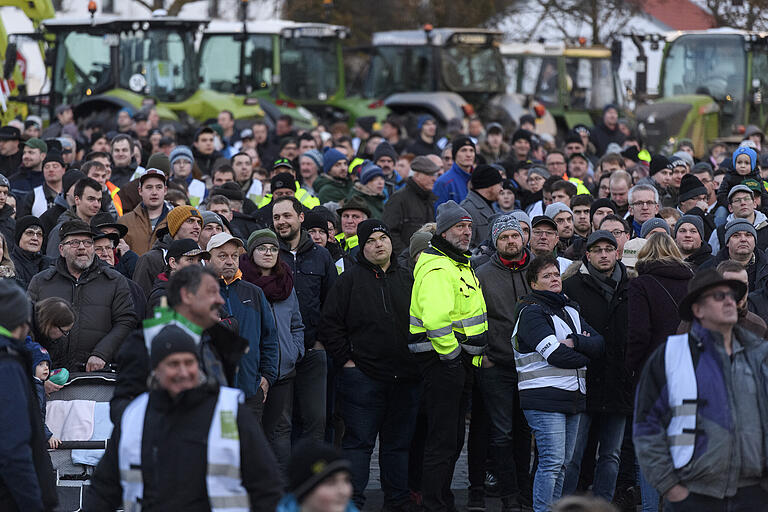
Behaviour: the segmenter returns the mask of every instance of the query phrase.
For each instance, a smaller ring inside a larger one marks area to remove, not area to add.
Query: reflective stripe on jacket
[[[213,415],[207,443],[207,470],[206,483],[211,510],[215,512],[246,512],[250,510],[250,500],[247,492],[242,485],[240,462],[240,444],[237,423],[237,413],[239,404],[244,402],[244,396],[241,390],[221,386]],[[144,422],[150,394],[146,393],[140,395],[127,406],[121,419],[121,432],[118,451],[118,463],[123,491],[123,505],[126,512],[140,511],[143,494],[143,481],[141,452]]]
[[[667,382],[668,401],[672,416],[666,430],[674,466],[677,469],[686,465],[693,457],[695,437],[698,391],[696,377],[689,345],[689,337],[687,333],[668,337],[665,349],[665,371]]]
[[[469,263],[458,262],[434,248],[429,248],[422,253],[414,270],[414,283],[412,293],[410,311],[410,327],[411,339],[409,350],[414,353],[436,351],[441,359],[453,359],[459,355],[462,349],[472,356],[479,356],[484,352],[488,327],[486,306],[480,285]],[[479,366],[479,357],[473,362]]]
[[[123,208],[121,199],[118,194],[121,189],[109,181],[107,181],[106,184],[110,197],[114,205],[116,212],[118,216],[123,216]]]

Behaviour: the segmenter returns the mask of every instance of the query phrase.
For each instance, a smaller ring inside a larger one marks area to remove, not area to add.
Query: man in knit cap
[[[395,165],[398,159],[398,155],[392,146],[388,142],[384,141],[377,146],[372,159],[373,163],[381,168],[386,182],[385,187],[385,196],[390,197],[397,190],[401,189],[405,185],[405,181],[395,170]]]
[[[315,192],[321,204],[329,202],[338,202],[346,198],[353,185],[352,181],[349,177],[347,157],[341,152],[334,148],[327,148],[323,156],[323,174],[317,178],[313,186]]]
[[[173,240],[179,240],[188,238],[198,242],[202,227],[202,215],[199,210],[191,206],[186,205],[177,207],[169,211],[166,217],[167,224],[166,229],[162,230],[158,239],[151,250],[141,256],[137,263],[133,279],[144,289],[146,296],[150,294],[155,279],[165,266],[164,254]]]
[[[674,227],[673,234],[676,244],[684,258],[694,271],[703,266],[706,267],[710,266],[713,259],[711,248],[704,237],[705,229],[703,219],[695,215],[683,215],[677,222]]]
[[[500,173],[496,168],[484,164],[477,167],[473,172],[470,179],[471,187],[466,197],[460,204],[471,216],[473,233],[470,248],[474,248],[478,246],[489,238],[490,224],[490,219],[495,213],[493,206],[501,192],[503,179]]]
[[[436,231],[429,248],[422,253],[414,269],[414,283],[411,297],[409,350],[414,354],[421,368],[424,381],[424,402],[427,421],[427,430],[424,454],[422,490],[424,506],[429,510],[451,510],[455,508],[450,486],[455,464],[464,442],[465,417],[470,380],[469,373],[472,365],[479,366],[486,343],[487,328],[486,309],[480,285],[469,262],[468,251],[472,233],[472,219],[468,212],[451,199],[438,206]]]
[[[511,214],[498,217],[491,226],[491,238],[496,250],[489,261],[477,268],[476,274],[481,285],[488,312],[488,345],[480,368],[475,374],[481,389],[484,403],[490,419],[489,454],[491,463],[489,469],[498,479],[498,492],[502,500],[502,510],[516,510],[512,507],[521,503],[520,499],[530,494],[530,482],[527,469],[530,463],[530,431],[520,409],[514,353],[510,340],[514,329],[515,310],[518,299],[531,292],[526,279],[526,271],[533,257],[525,243],[526,239],[520,222]]]
[[[702,219],[704,230],[702,234],[704,240],[708,240],[711,233],[715,228],[714,219],[714,215],[709,215],[708,211],[709,207],[707,200],[708,194],[708,190],[698,177],[693,174],[687,174],[682,177],[679,189],[678,200],[678,207],[680,211],[687,215],[697,216]]]
[[[768,282],[768,256],[755,245],[758,235],[753,225],[746,219],[738,218],[730,221],[725,225],[725,235],[726,244],[715,257],[713,266],[717,265],[723,261],[730,259],[738,262],[746,268],[749,278],[749,292],[763,288]]]

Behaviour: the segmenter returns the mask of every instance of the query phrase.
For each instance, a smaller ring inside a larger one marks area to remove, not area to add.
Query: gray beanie
[[[743,232],[741,231],[749,232],[757,241],[757,234],[756,230],[752,224],[745,219],[739,218],[735,218],[727,223],[725,227],[725,240],[726,244],[727,244],[731,236],[738,232]]]
[[[561,202],[555,202],[546,207],[545,214],[549,218],[553,219],[559,214],[563,212],[567,212],[573,215],[573,212],[568,206]]]
[[[30,324],[32,313],[31,303],[27,297],[23,289],[13,281],[8,279],[2,279],[0,282],[0,302],[3,306],[0,309],[0,326],[10,331],[25,323]]]
[[[704,241],[705,233],[703,220],[699,216],[691,215],[684,215],[675,223],[673,235],[675,238],[679,229],[682,224],[687,223],[692,224],[696,228],[700,236]]]
[[[528,171],[529,176],[533,174],[538,175],[544,178],[545,179],[547,179],[551,176],[549,172],[544,167],[538,166],[533,166],[535,167],[531,167]]]
[[[678,159],[683,160],[690,170],[694,165],[694,159],[690,154],[685,151],[680,150],[674,153],[670,159],[672,161]]]
[[[323,157],[321,153],[317,149],[313,149],[307,151],[300,156],[302,157],[306,157],[312,160],[316,165],[319,171],[322,172],[323,168]]]
[[[412,261],[417,254],[427,249],[432,238],[432,233],[426,232],[416,232],[410,237],[409,250],[409,255]]]
[[[472,222],[471,215],[462,207],[452,200],[448,200],[448,201],[439,205],[437,209],[436,220],[436,234],[440,235],[458,223],[464,221]]]
[[[169,156],[170,165],[172,167],[174,163],[178,160],[183,158],[188,160],[190,163],[194,163],[194,159],[193,154],[190,148],[186,146],[180,145],[182,146],[176,146],[171,152]]]
[[[657,217],[654,217],[649,219],[642,224],[640,236],[642,238],[647,238],[649,233],[654,229],[659,228],[665,229],[666,233],[671,236],[671,231],[669,226],[665,220]]]
[[[217,213],[210,211],[201,211],[202,219],[203,223],[202,224],[203,227],[209,224],[216,224],[220,225],[225,230],[225,226],[221,218]]]
[[[524,237],[522,228],[516,218],[510,214],[499,216],[494,222],[491,227],[491,235],[493,244],[495,247],[498,237],[505,231],[514,230],[518,232],[523,239]]]
[[[516,210],[510,213],[519,223],[523,223],[527,224],[530,229],[531,226],[531,220],[527,213],[521,210]]]

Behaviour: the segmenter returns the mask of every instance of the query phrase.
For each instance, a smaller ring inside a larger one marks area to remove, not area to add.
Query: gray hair
[[[658,190],[654,186],[645,184],[639,184],[634,186],[629,190],[628,199],[629,204],[632,204],[633,200],[633,194],[639,191],[646,191],[653,192],[655,201],[658,206],[660,201]]]

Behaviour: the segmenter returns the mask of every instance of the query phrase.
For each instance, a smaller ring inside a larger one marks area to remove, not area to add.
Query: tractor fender
[[[397,93],[387,97],[384,101],[385,106],[396,112],[405,112],[413,110],[420,111],[427,111],[433,114],[441,124],[445,124],[452,119],[456,118],[463,119],[465,115],[462,106],[468,103],[463,97],[458,94],[450,92],[412,92],[408,93]]]

